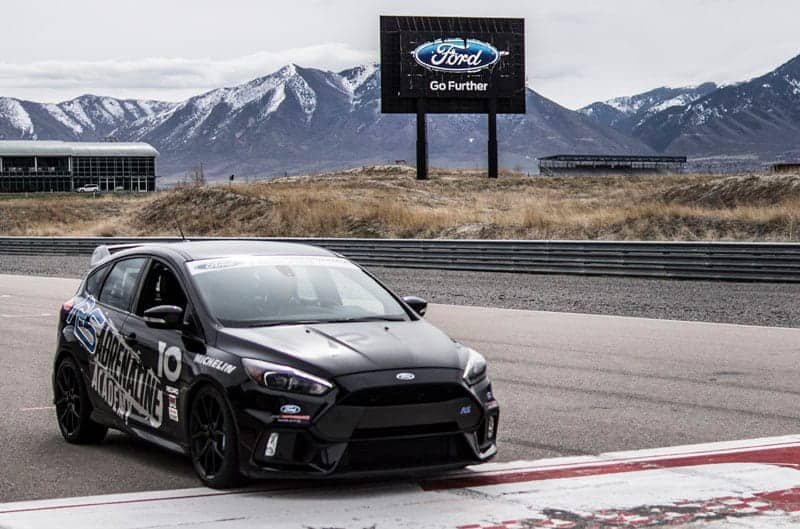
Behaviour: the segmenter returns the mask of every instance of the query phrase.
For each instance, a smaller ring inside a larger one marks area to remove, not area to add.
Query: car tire
[[[238,441],[233,415],[224,396],[212,386],[206,385],[195,394],[190,404],[188,425],[189,435],[189,449],[193,467],[203,483],[211,488],[222,489],[234,487],[243,483],[243,478],[239,470]]]
[[[57,365],[54,381],[54,396],[57,420],[61,434],[67,442],[75,444],[88,444],[99,443],[105,438],[108,428],[96,422],[91,419],[92,406],[87,391],[85,383],[79,369],[72,359],[66,358]]]

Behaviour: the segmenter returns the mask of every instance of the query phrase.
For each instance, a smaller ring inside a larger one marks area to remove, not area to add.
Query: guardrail
[[[800,244],[792,243],[676,242],[558,241],[496,240],[337,239],[322,238],[246,238],[250,240],[287,241],[318,245],[339,253],[363,265],[372,266],[506,272],[628,276],[697,279],[785,282],[800,282]],[[0,254],[41,255],[89,255],[99,244],[125,244],[155,242],[179,242],[180,238],[134,238],[0,237]],[[192,240],[217,240],[229,238],[192,238]]]

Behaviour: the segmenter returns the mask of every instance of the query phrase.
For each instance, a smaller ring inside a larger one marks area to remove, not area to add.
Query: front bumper
[[[487,461],[495,455],[499,408],[492,395],[490,382],[485,380],[471,387],[462,382],[460,371],[443,369],[417,369],[414,382],[398,382],[395,370],[350,375],[336,379],[336,389],[324,397],[289,396],[270,392],[253,384],[244,386],[234,402],[239,432],[240,460],[243,474],[256,478],[280,474],[284,477],[315,477],[421,471],[454,468]],[[281,413],[289,409],[293,414]]]

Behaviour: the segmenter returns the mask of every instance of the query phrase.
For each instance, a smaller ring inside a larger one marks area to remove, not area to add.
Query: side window
[[[145,278],[137,308],[135,313],[141,316],[146,310],[159,305],[170,305],[177,306],[185,310],[187,305],[187,298],[180,283],[175,275],[169,267],[158,261],[154,261]]]
[[[128,311],[135,293],[136,286],[139,276],[146,261],[146,258],[133,258],[123,260],[116,263],[109,273],[103,285],[102,290],[98,299],[102,302],[108,305],[121,310]]]
[[[94,271],[87,279],[85,285],[85,290],[88,295],[91,295],[97,298],[104,279],[108,270],[109,266],[104,266]]]

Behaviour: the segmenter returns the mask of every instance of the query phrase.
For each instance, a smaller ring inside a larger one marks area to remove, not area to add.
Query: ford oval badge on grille
[[[280,413],[292,415],[300,413],[301,409],[301,407],[297,405],[292,404],[288,404],[281,406]]]
[[[456,73],[476,72],[492,66],[498,62],[503,55],[507,55],[507,52],[501,52],[491,44],[475,39],[453,38],[447,38],[424,43],[417,47],[412,53],[416,62],[425,68],[436,71]]]
[[[408,372],[401,372],[396,375],[397,380],[407,381],[414,380],[415,378],[415,374]]]

